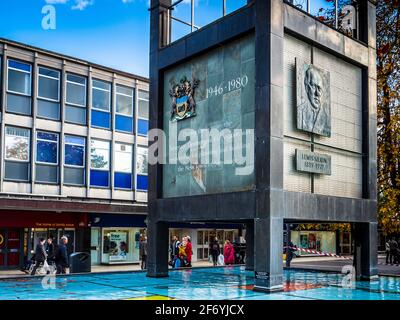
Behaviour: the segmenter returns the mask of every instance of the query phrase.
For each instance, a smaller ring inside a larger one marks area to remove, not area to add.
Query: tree
[[[400,67],[399,63],[400,53],[400,0],[378,0],[377,7],[377,62],[378,106],[377,114],[378,120],[378,198],[378,216],[380,227],[383,231],[385,235],[400,232],[400,109],[399,105],[400,83]]]

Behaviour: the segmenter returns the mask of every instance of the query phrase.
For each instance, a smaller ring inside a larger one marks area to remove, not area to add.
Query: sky
[[[149,12],[149,0],[1,0],[0,19],[0,37],[21,42],[41,48],[57,52],[146,77],[149,73],[149,35],[150,31]],[[222,0],[195,0],[196,11],[195,24],[202,26],[222,16]],[[42,12],[43,7],[47,5],[55,6],[55,29],[45,30],[42,26],[42,21],[45,16]],[[173,15],[190,22],[190,0],[185,0],[174,10]],[[191,28],[175,22],[173,26],[174,40],[189,32]],[[227,13],[231,12],[245,4],[247,0],[227,0]],[[322,0],[313,0],[317,2],[325,2]],[[301,2],[306,0],[296,0]]]

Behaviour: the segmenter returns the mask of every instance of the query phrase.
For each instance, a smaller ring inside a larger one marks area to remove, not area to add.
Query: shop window
[[[13,127],[6,127],[5,134],[5,179],[10,180],[25,181],[29,181],[30,171],[30,131],[29,129]]]
[[[134,146],[120,143],[116,143],[114,147],[114,157],[115,161],[114,168],[114,187],[117,188],[128,189],[132,189],[132,161],[133,147]]]
[[[140,229],[134,228],[126,228],[120,229],[108,228],[104,228],[103,231],[103,238],[102,249],[101,262],[109,264],[118,263],[127,263],[140,261],[139,260]]]
[[[133,90],[134,89],[118,85],[116,87],[116,98],[115,121],[115,129],[118,131],[133,133],[133,117],[134,97]]]
[[[46,118],[56,120],[60,120],[60,72],[58,71],[42,67],[39,67],[38,82],[38,106],[37,113],[38,117]]]
[[[91,123],[92,127],[98,127],[108,129],[110,129],[110,121],[111,99],[111,84],[103,81],[97,80],[92,80],[92,100]]]
[[[110,152],[110,143],[107,141],[96,140],[92,139],[91,142],[91,161],[90,178],[90,182],[91,186],[104,187],[109,187]]]
[[[65,120],[68,122],[80,124],[85,125],[86,123],[86,78],[84,77],[71,74],[67,74],[66,87],[66,107]]]
[[[31,115],[31,104],[32,66],[29,64],[13,60],[8,60],[8,68],[7,97],[7,103],[6,110],[10,112],[28,115]]]

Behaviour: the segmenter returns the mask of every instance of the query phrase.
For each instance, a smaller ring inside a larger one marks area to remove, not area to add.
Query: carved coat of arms
[[[173,85],[172,89],[169,92],[170,97],[171,95],[172,101],[171,120],[176,121],[181,120],[192,117],[196,115],[196,104],[194,98],[194,92],[200,82],[197,80],[190,81],[185,77],[181,79],[180,84]]]

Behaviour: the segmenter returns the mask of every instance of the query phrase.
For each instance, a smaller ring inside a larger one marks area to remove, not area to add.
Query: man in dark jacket
[[[69,264],[68,259],[68,252],[67,247],[68,239],[66,236],[62,236],[64,237],[61,237],[61,242],[58,248],[56,256],[56,260],[57,274],[66,274],[66,268],[67,268]]]
[[[209,251],[212,257],[214,267],[215,266],[217,266],[218,256],[219,256],[221,251],[220,248],[219,242],[217,237],[215,237],[213,241],[210,244]]]
[[[42,265],[47,258],[47,255],[44,248],[45,240],[44,238],[39,238],[39,241],[36,247],[35,252],[35,265],[31,273],[31,275],[35,275],[37,269],[40,265],[41,263]]]
[[[179,241],[177,236],[175,234],[172,239],[172,241],[170,247],[170,252],[171,262],[173,262],[178,255],[179,251],[180,241]]]
[[[140,243],[140,249],[141,265],[141,269],[143,270],[147,268],[147,238],[145,235]]]
[[[396,263],[396,259],[398,247],[398,243],[396,241],[394,236],[390,242],[389,241],[390,255],[390,264]]]
[[[47,239],[46,247],[47,259],[49,263],[49,264],[53,262],[54,262],[55,258],[55,249],[52,236]]]
[[[290,268],[290,264],[292,260],[295,255],[296,247],[292,242],[289,242],[286,253],[286,267]]]

